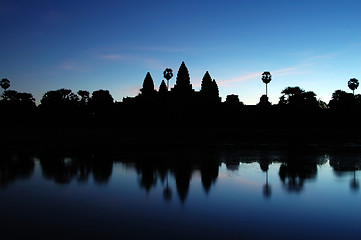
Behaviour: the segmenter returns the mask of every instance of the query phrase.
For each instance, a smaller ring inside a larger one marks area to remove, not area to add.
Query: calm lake
[[[359,187],[361,174],[361,156],[358,145],[339,150],[333,149],[320,150],[316,147],[294,150],[280,149],[276,150],[272,147],[260,148],[188,151],[180,150],[158,151],[154,150],[142,151],[110,151],[74,152],[58,151],[36,152],[14,151],[3,152],[0,159],[0,239],[7,239],[167,239],[361,239],[361,195]]]

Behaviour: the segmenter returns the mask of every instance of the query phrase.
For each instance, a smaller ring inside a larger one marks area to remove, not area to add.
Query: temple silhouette
[[[129,97],[123,98],[123,103],[128,104],[152,104],[161,103],[181,105],[199,104],[206,105],[215,105],[221,103],[221,99],[219,96],[219,90],[215,79],[212,79],[208,71],[203,75],[200,92],[196,92],[192,87],[188,70],[184,62],[182,62],[178,71],[174,87],[169,90],[164,81],[164,79],[161,83],[157,92],[155,89],[154,82],[149,71],[146,75],[139,93],[136,97]],[[164,74],[165,78],[167,78],[167,70]],[[169,68],[168,71],[172,71]],[[170,78],[166,80],[169,81]]]

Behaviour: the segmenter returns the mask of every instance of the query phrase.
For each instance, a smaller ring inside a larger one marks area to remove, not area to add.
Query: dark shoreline
[[[127,129],[119,128],[30,128],[14,127],[2,130],[2,136],[0,143],[3,148],[21,148],[28,149],[35,148],[58,149],[105,149],[128,150],[143,150],[156,148],[160,150],[163,148],[172,149],[204,149],[225,148],[234,149],[261,148],[283,148],[287,149],[310,148],[321,148],[328,149],[345,147],[352,148],[356,148],[361,145],[361,130],[337,129],[252,129],[226,128],[160,128],[131,128]]]

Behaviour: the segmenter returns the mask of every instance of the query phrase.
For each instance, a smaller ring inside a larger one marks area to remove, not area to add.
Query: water
[[[159,154],[155,151],[140,154],[135,152],[103,154],[99,153],[79,154],[60,153],[32,154],[13,151],[2,156],[0,168],[0,218],[1,239],[62,239],[66,238],[79,239],[99,238],[106,239],[262,239],[359,239],[361,232],[359,225],[361,221],[361,199],[359,183],[361,161],[358,152],[319,152],[310,154],[306,151],[298,152],[246,150],[248,151],[228,150],[227,151],[183,152],[171,152]]]

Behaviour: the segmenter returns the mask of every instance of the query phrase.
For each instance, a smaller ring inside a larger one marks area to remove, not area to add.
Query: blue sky
[[[268,87],[271,103],[277,103],[283,89],[289,86],[299,86],[303,89],[313,91],[324,101],[328,102],[333,92],[338,89],[349,91],[347,81],[354,77],[361,80],[361,0],[291,1],[276,0],[200,1],[195,0],[171,1],[106,1],[65,1],[35,1],[0,0],[0,78],[8,78],[11,82],[11,89],[33,93],[38,102],[46,91],[67,88],[74,91],[83,90],[93,91],[99,89],[108,89],[116,100],[121,101],[124,96],[134,96],[138,93],[147,72],[151,73],[157,87],[163,78],[162,73],[165,68],[172,68],[175,74],[183,60],[187,65],[194,88],[198,91],[202,77],[207,70],[217,82],[222,100],[229,94],[237,94],[245,104],[256,104],[266,88],[260,78],[262,71],[270,71],[273,78]],[[169,82],[172,86],[175,82],[175,77]]]

